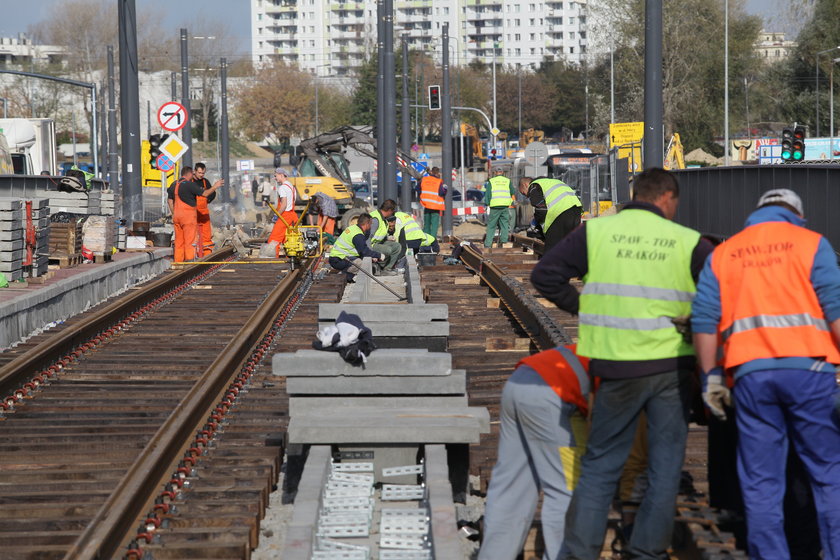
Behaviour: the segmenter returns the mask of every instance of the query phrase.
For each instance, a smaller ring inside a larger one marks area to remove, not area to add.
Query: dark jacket
[[[573,278],[583,278],[588,270],[588,260],[586,230],[585,222],[545,254],[533,270],[531,277],[532,284],[543,296],[563,310],[576,315],[579,307],[579,292],[568,282]],[[681,369],[692,369],[694,365],[694,356],[658,360],[636,361],[616,361],[593,359],[590,363],[590,374],[606,378],[628,378],[637,377]],[[701,238],[691,255],[691,273],[696,283],[708,255],[712,252],[713,248],[708,240]],[[654,205],[644,202],[631,202],[624,208],[631,209],[645,209],[663,217],[661,210]]]

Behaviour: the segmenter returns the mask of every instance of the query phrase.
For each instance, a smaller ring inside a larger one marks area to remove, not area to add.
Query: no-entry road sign
[[[176,102],[172,101],[163,104],[159,109],[157,115],[158,122],[163,129],[168,131],[175,132],[183,128],[187,123],[188,119],[188,115],[184,106]]]

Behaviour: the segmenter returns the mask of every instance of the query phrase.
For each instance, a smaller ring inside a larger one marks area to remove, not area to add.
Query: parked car
[[[466,194],[466,201],[471,202],[484,203],[484,192],[478,189],[468,188]],[[455,189],[452,194],[452,198],[453,202],[458,201],[459,203],[462,199],[462,195],[461,191]]]

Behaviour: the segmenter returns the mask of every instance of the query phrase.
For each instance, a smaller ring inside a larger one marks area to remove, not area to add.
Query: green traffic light
[[[799,151],[795,151],[794,153],[793,151],[793,159],[797,161],[802,160],[804,155],[803,152]]]
[[[784,160],[788,160],[790,159],[792,154],[791,153],[789,150],[784,150],[781,155],[782,159]]]

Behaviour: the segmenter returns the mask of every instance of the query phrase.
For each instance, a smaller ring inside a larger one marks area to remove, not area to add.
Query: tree
[[[724,47],[722,39],[724,15],[722,3],[703,0],[671,0],[664,5],[663,76],[663,94],[665,135],[679,132],[687,149],[712,146],[715,135],[722,135],[724,86],[723,69]],[[592,8],[597,14],[590,20],[608,22],[609,26],[604,35],[610,37],[615,49],[616,116],[619,121],[642,121],[644,113],[644,0],[605,0]],[[759,71],[760,63],[752,49],[762,25],[759,18],[745,14],[742,0],[730,0],[730,94],[737,91],[744,76]],[[590,77],[595,80],[596,95],[602,97],[609,91],[609,60],[599,60]],[[594,123],[601,134],[605,134],[609,118],[607,103],[596,103],[599,109],[594,118]],[[731,115],[738,121],[745,121],[740,110]],[[590,81],[590,93],[594,87]]]
[[[233,91],[236,101],[236,116],[244,133],[251,138],[267,138],[274,143],[279,143],[281,139],[293,136],[305,136],[314,124],[314,110],[312,100],[313,83],[311,75],[291,66],[276,61],[273,65],[262,66],[251,81]]]

